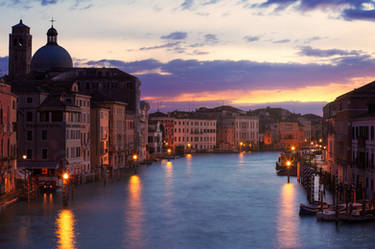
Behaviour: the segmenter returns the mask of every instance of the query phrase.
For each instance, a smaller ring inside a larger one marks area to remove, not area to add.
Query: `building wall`
[[[285,149],[290,149],[293,145],[297,149],[303,147],[303,146],[305,142],[304,131],[302,126],[300,126],[298,122],[280,122],[280,143],[282,148]]]
[[[113,171],[117,173],[120,168],[125,168],[126,164],[126,129],[125,125],[126,125],[125,119],[126,111],[126,104],[122,102],[116,102],[102,102],[99,103],[109,108],[110,112],[109,117],[109,164]]]
[[[234,121],[235,127],[235,142],[237,146],[239,145],[243,147],[243,148],[239,148],[242,150],[245,147],[253,148],[257,148],[259,141],[259,120],[257,117],[247,116],[237,116]]]
[[[0,82],[0,161],[0,194],[11,192],[15,190],[16,158],[17,157],[16,153],[17,149],[16,144],[16,132],[15,128],[17,115],[16,96],[11,93],[10,86]]]
[[[353,163],[346,175],[347,179],[343,179],[345,182],[350,183],[356,187],[357,191],[360,196],[356,197],[359,199],[364,199],[373,200],[375,196],[375,188],[374,184],[375,176],[375,136],[374,132],[375,126],[375,117],[366,117],[352,122],[352,153]]]
[[[27,160],[36,162],[41,161],[47,161],[58,162],[62,170],[67,170],[72,176],[82,176],[91,174],[90,161],[90,148],[89,144],[90,118],[90,97],[74,93],[52,96],[45,93],[20,92],[19,95],[19,114],[18,131],[20,135],[18,136],[19,152],[19,159],[23,155],[27,155]],[[53,103],[45,105],[44,101],[48,101],[51,97],[65,104],[54,105]]]
[[[91,165],[96,175],[103,175],[104,171],[108,169],[109,163],[109,118],[110,112],[109,114],[109,109],[104,107],[97,106],[92,108],[91,109],[91,125],[90,129],[91,137],[91,153],[90,157],[91,161]]]
[[[175,118],[174,123],[174,144],[175,148],[178,146],[184,147],[185,151],[197,152],[201,151],[205,151],[209,152],[214,150],[216,147],[216,120],[204,119],[192,119],[186,118],[182,119],[178,118]]]

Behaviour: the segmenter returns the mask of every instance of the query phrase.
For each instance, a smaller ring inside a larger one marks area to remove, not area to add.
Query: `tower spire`
[[[51,21],[51,27],[53,27],[53,24],[56,20],[52,17],[50,21]]]

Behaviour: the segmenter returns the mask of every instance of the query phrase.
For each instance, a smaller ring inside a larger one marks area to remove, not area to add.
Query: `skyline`
[[[375,16],[374,0],[357,0],[281,1],[277,0],[259,1],[165,1],[100,1],[96,0],[72,1],[44,0],[31,2],[18,0],[14,1],[0,1],[0,8],[4,10],[4,24],[0,29],[2,36],[0,47],[0,74],[7,73],[8,37],[11,28],[21,17],[30,28],[33,36],[33,53],[45,43],[47,30],[52,16],[56,21],[54,25],[59,33],[58,41],[72,56],[76,66],[114,66],[139,77],[142,82],[142,98],[149,101],[154,109],[186,109],[204,106],[210,107],[223,104],[252,109],[269,105],[273,107],[285,107],[296,112],[321,114],[321,109],[325,103],[344,93],[372,81],[375,73],[374,48],[370,45],[375,42],[375,36],[369,31]]]

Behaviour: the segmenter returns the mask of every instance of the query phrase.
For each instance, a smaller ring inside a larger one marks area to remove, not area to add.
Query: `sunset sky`
[[[321,114],[322,106],[339,95],[372,81],[375,75],[375,0],[164,0],[156,1],[136,0],[0,0],[1,19],[0,34],[0,75],[7,73],[8,37],[12,25],[17,24],[21,18],[30,27],[33,38],[33,52],[46,43],[46,33],[52,16],[56,21],[54,25],[59,32],[58,43],[69,51],[77,66],[114,66],[139,77],[142,82],[142,98],[150,102],[154,110],[192,110],[201,106],[233,105],[245,109],[267,106],[284,107],[296,112]]]

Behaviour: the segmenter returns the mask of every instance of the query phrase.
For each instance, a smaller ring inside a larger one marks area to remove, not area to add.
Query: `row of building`
[[[321,128],[321,117],[315,116],[304,116],[297,114],[293,114],[286,110],[280,109],[277,110],[268,108],[263,110],[249,111],[248,112],[229,106],[222,106],[214,108],[200,108],[193,112],[183,112],[175,111],[167,114],[159,112],[153,113],[149,115],[149,142],[154,142],[148,146],[153,149],[149,153],[157,152],[162,153],[169,148],[176,152],[236,152],[246,150],[280,150],[289,149],[292,145],[298,149],[310,144],[311,141],[318,141],[322,137]],[[270,113],[277,111],[279,118],[269,118],[270,114]],[[159,127],[158,130],[160,139],[156,140],[155,127]],[[157,149],[155,141],[160,141]]]
[[[332,177],[332,180],[347,187],[355,190],[359,199],[375,200],[375,188],[374,184],[375,178],[375,163],[374,159],[375,151],[375,136],[374,132],[375,126],[375,81],[371,83],[342,95],[326,105],[323,109],[323,128],[325,141],[327,145],[327,159],[328,169]]]
[[[13,26],[9,38],[9,74],[0,80],[0,124],[1,128],[0,155],[1,160],[0,181],[0,194],[11,192],[16,188],[16,178],[25,178],[32,179],[31,183],[37,186],[44,182],[53,180],[58,182],[63,172],[69,173],[75,180],[82,182],[106,174],[118,174],[120,169],[131,166],[133,154],[137,154],[140,161],[146,160],[149,104],[140,101],[140,83],[139,79],[116,68],[74,68],[71,56],[57,41],[58,32],[52,25],[47,34],[47,43],[31,56],[32,38],[29,27],[21,22]]]

